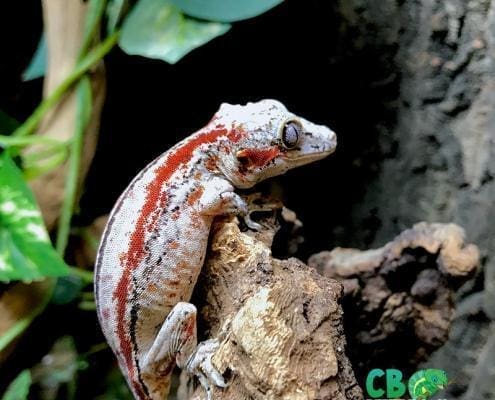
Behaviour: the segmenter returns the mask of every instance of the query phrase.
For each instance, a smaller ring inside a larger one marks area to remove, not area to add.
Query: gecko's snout
[[[324,150],[332,154],[334,152],[337,146],[337,136],[335,132],[328,128],[327,128],[329,131],[329,138],[325,145],[326,149]]]
[[[334,152],[336,148],[337,144],[337,136],[335,132],[329,128],[323,125],[313,125],[314,129],[312,134],[313,138],[312,142],[315,142],[319,144],[319,148],[318,151],[326,155],[328,155]]]

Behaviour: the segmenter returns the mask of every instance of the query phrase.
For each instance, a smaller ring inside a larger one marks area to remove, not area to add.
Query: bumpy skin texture
[[[95,286],[98,316],[105,336],[117,357],[121,369],[136,399],[164,399],[168,393],[171,373],[176,364],[197,376],[209,395],[210,385],[225,386],[224,380],[211,364],[211,356],[218,345],[213,339],[197,344],[196,333],[196,309],[189,301],[204,260],[211,223],[215,216],[231,213],[247,214],[247,205],[234,191],[235,187],[248,188],[269,177],[281,174],[290,169],[322,158],[333,152],[336,145],[336,135],[327,127],[314,124],[287,111],[284,105],[274,100],[264,100],[242,106],[223,104],[208,125],[176,145],[152,162],[137,175],[116,203],[105,230],[96,261]]]

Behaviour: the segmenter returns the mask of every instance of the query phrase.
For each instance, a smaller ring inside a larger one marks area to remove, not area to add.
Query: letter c
[[[385,390],[381,389],[375,389],[374,384],[375,377],[376,378],[382,377],[386,374],[385,373],[382,369],[377,368],[370,371],[366,379],[366,389],[369,395],[373,398],[379,398],[383,396],[385,392]]]

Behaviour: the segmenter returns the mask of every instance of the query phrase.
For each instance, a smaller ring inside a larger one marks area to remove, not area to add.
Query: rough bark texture
[[[214,399],[363,399],[363,394],[353,373],[357,372],[360,382],[370,368],[384,362],[407,371],[430,356],[432,351],[446,342],[454,310],[453,294],[457,288],[474,274],[479,263],[479,254],[476,245],[465,244],[463,230],[454,224],[419,224],[404,232],[382,248],[365,251],[339,248],[311,256],[308,266],[294,258],[280,260],[272,257],[271,246],[280,221],[285,229],[297,236],[298,219],[285,208],[283,212],[261,219],[263,229],[259,232],[241,232],[236,218],[219,220],[213,229],[209,253],[192,302],[201,307],[202,324],[198,329],[208,338],[217,338],[221,344],[213,358],[213,364],[229,379],[230,385],[226,390],[215,390]],[[178,399],[203,399],[206,395],[201,387],[191,390],[183,373],[178,394]]]
[[[454,224],[431,224],[421,223],[405,231],[381,248],[364,251],[340,248],[315,254],[309,259],[308,264],[318,270],[321,274],[339,280],[344,286],[344,299],[343,304],[347,336],[349,343],[349,355],[357,374],[362,378],[374,367],[398,367],[403,371],[414,371],[419,362],[428,358],[432,352],[447,341],[454,312],[453,294],[456,289],[476,272],[479,261],[479,252],[475,245],[464,243],[464,231]]]
[[[469,240],[479,245],[484,267],[474,284],[464,288],[459,300],[459,309],[471,310],[456,316],[449,343],[436,353],[430,364],[434,367],[445,368],[455,380],[445,396],[452,399],[495,399],[494,336],[488,322],[495,317],[495,233],[493,200],[495,195],[495,113],[495,2],[488,0],[386,0],[382,1],[340,0],[335,3],[335,11],[340,25],[336,63],[366,54],[368,66],[380,66],[381,80],[368,83],[370,87],[380,87],[388,97],[375,97],[381,111],[379,122],[371,123],[367,132],[377,138],[373,165],[366,167],[376,171],[364,188],[366,195],[353,207],[354,242],[360,245],[364,243],[381,244],[417,221],[454,222],[465,228]]]
[[[198,298],[206,298],[206,305],[201,313],[209,328],[209,337],[218,337],[222,344],[212,360],[220,371],[232,377],[228,389],[214,392],[214,399],[362,399],[362,393],[355,380],[351,366],[345,354],[346,342],[343,330],[342,311],[338,301],[342,293],[342,286],[334,280],[323,277],[297,259],[279,260],[272,258],[270,247],[276,229],[272,226],[257,233],[241,233],[237,223],[233,220],[218,224],[214,232],[209,255],[200,287],[208,288],[207,293],[198,293]],[[190,396],[183,385],[180,398],[203,399],[205,394],[200,387]]]

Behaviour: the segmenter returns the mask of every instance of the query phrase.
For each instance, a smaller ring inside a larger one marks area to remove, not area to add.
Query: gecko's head
[[[222,172],[237,188],[248,188],[267,178],[282,174],[291,169],[323,158],[335,151],[336,143],[336,136],[334,132],[325,126],[312,123],[289,112],[283,104],[275,100],[264,100],[244,105],[235,105],[223,104],[214,119],[215,123],[222,125],[233,132],[230,136],[229,146],[220,147],[219,167]]]
[[[426,370],[425,371],[425,377],[427,381],[435,387],[442,389],[446,387],[448,383],[447,373],[443,370],[437,369],[428,369]]]

